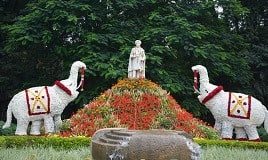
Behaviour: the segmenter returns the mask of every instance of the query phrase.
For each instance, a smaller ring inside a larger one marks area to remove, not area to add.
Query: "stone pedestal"
[[[91,148],[92,158],[95,160],[195,160],[199,159],[200,155],[200,147],[195,143],[190,135],[185,132],[181,131],[167,130],[129,130],[122,128],[108,128],[99,130],[93,135],[91,143]]]

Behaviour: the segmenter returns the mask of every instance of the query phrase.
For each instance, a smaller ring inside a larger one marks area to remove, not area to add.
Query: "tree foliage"
[[[252,94],[256,95],[267,107],[268,101],[268,96],[267,92],[268,88],[268,71],[267,73],[268,67],[268,26],[267,28],[268,22],[268,1],[264,0],[251,1],[247,0],[242,0],[242,5],[246,7],[250,10],[250,13],[245,20],[245,25],[240,29],[242,34],[247,40],[250,44],[248,60],[252,71],[254,75],[254,80],[252,84],[254,93]]]
[[[192,75],[191,66],[201,64],[207,67],[212,83],[224,85],[226,89],[241,90],[250,89],[248,84],[252,81],[252,75],[247,57],[250,42],[245,39],[241,33],[231,27],[237,27],[238,22],[245,19],[249,11],[237,1],[230,1],[223,3],[225,1],[201,0],[163,0],[159,1],[153,0],[104,0],[96,1],[74,0],[39,0],[28,2],[26,8],[15,18],[13,22],[2,25],[1,32],[6,33],[4,48],[6,57],[11,58],[7,67],[15,71],[8,75],[17,75],[14,79],[17,83],[16,87],[20,89],[34,85],[52,84],[55,79],[64,79],[68,74],[70,64],[76,60],[81,60],[87,64],[86,79],[86,91],[80,96],[76,102],[78,106],[95,97],[121,79],[126,78],[129,53],[136,39],[140,39],[146,52],[146,78],[158,83],[166,90],[170,92],[186,109],[198,116],[207,111],[197,101],[192,88]],[[215,7],[219,5],[225,7],[221,17]],[[0,79],[6,78],[7,68]],[[0,85],[7,84],[4,79]],[[10,88],[9,93],[16,88]]]

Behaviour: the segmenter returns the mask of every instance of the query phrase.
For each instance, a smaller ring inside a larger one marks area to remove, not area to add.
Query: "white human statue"
[[[40,130],[42,122],[44,122],[45,133],[50,134],[48,133],[58,132],[59,128],[61,124],[61,115],[66,106],[78,96],[79,92],[77,91],[80,86],[83,90],[84,82],[84,70],[86,69],[86,65],[83,62],[77,61],[72,64],[69,77],[70,78],[59,81],[56,81],[53,86],[42,86],[29,88],[14,95],[8,106],[7,113],[7,118],[6,122],[2,128],[9,128],[12,120],[12,114],[17,120],[17,126],[16,130],[15,135],[27,135],[27,129],[30,122],[32,122],[30,133],[30,135],[40,135]],[[79,86],[77,83],[78,77],[78,73],[81,68],[81,80]]]
[[[128,72],[128,78],[132,78],[130,79],[137,78],[145,78],[145,64],[146,58],[144,49],[141,47],[141,43],[143,43],[139,40],[136,40],[135,43],[136,46],[133,48],[132,48],[129,59]]]

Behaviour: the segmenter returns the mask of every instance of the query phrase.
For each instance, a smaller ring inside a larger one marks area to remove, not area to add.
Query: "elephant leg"
[[[222,132],[222,123],[217,121],[216,119],[214,127],[217,131]]]
[[[137,78],[136,75],[137,74],[135,69],[134,71],[133,69],[132,74],[131,78],[132,77],[133,78]]]
[[[44,119],[45,134],[53,133],[54,131],[54,124],[53,117],[52,117],[49,115],[47,115]]]
[[[55,132],[58,133],[60,132],[60,127],[62,123],[61,116],[62,115],[56,115],[54,116],[55,128]]]
[[[17,125],[15,133],[15,135],[27,135],[27,130],[29,122],[30,121],[26,120],[17,119]]]
[[[30,134],[31,135],[37,135],[35,136],[40,135],[42,135],[40,133],[41,125],[42,123],[40,119],[40,121],[38,120],[34,121],[32,121],[31,129]]]
[[[241,140],[247,140],[248,139],[247,136],[245,129],[241,127],[235,127],[234,130],[236,135],[236,139]]]
[[[233,127],[232,123],[225,121],[223,121],[222,124],[222,128],[221,137],[224,139],[228,140],[232,139],[233,131]]]
[[[252,125],[248,126],[246,126],[244,127],[246,132],[248,136],[248,139],[251,141],[261,141],[261,139],[260,139],[257,131],[256,126]]]

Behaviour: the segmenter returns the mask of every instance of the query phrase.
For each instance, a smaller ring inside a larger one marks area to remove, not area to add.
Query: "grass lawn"
[[[213,146],[205,148],[203,146],[202,151],[202,155],[201,160],[264,160],[268,158],[268,152],[265,150],[246,149],[238,148],[228,148],[222,147]]]
[[[0,149],[0,160],[92,160],[91,157],[89,149],[90,148],[84,147],[81,148],[72,150],[59,150],[51,148],[19,148],[21,149],[16,148]],[[202,153],[201,160],[263,160],[268,158],[268,152],[264,150],[243,149],[239,148],[230,148],[218,147],[214,146],[216,147],[203,147],[202,149]]]

